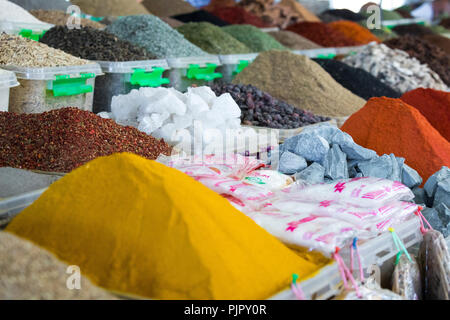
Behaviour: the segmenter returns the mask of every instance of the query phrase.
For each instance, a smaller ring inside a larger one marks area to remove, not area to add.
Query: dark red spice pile
[[[294,32],[324,47],[336,47],[353,46],[357,46],[358,43],[342,34],[342,33],[330,27],[323,23],[319,22],[302,22],[289,26],[286,30]]]
[[[109,119],[104,119],[91,112],[70,107],[37,114],[19,114],[8,112],[0,112],[0,167],[8,166],[27,169],[58,172],[68,172],[95,158],[121,152],[131,152],[149,159],[156,159],[161,153],[169,155],[172,148],[162,140],[160,141],[132,127],[122,126]]]
[[[261,18],[251,13],[247,12],[244,8],[235,6],[237,7],[229,7],[215,8],[211,13],[223,20],[231,24],[249,24],[261,28],[269,27]]]

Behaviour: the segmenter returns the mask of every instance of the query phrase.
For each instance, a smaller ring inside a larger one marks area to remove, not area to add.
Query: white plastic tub
[[[170,68],[169,72],[170,86],[182,92],[186,91],[188,87],[195,85],[199,86],[211,84],[217,79],[221,79],[223,76],[221,73],[216,71],[217,67],[221,65],[220,61],[218,56],[208,55],[210,56],[194,57],[172,58],[167,59]]]
[[[10,88],[20,85],[18,84],[15,74],[13,72],[4,70],[0,70],[0,111],[9,111],[9,104]]]
[[[246,54],[224,55],[220,55],[219,58],[222,65],[218,70],[223,74],[223,78],[224,82],[228,83],[232,81],[236,75],[240,73],[244,69],[254,60],[255,60],[259,53],[254,53],[250,54]]]
[[[20,35],[27,38],[38,41],[44,34],[48,30],[54,26],[54,25],[46,23],[26,23],[10,21],[0,21],[0,32],[4,32],[8,34],[15,35]]]
[[[105,75],[95,78],[95,85],[94,103],[93,112],[98,113],[104,111],[110,112],[112,97],[117,95],[128,94],[131,90],[143,87],[156,87],[169,85],[170,81],[168,78],[164,78],[164,74],[168,73],[169,67],[166,60],[147,60],[143,61],[112,62],[104,61],[97,61]]]
[[[26,67],[4,66],[2,68],[14,72],[19,80],[20,85],[11,89],[9,104],[9,111],[19,113],[38,113],[70,106],[89,111],[93,111],[93,102],[95,82],[95,77],[102,74],[100,66],[95,63],[77,66],[63,67],[54,67],[32,68]]]
[[[301,55],[304,55],[310,58],[321,58],[330,59],[334,58],[337,54],[336,48],[321,48],[319,49],[314,49],[298,50],[294,50],[293,53]]]

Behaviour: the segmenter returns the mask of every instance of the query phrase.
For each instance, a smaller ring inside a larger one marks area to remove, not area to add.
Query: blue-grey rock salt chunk
[[[326,139],[314,133],[305,133],[301,132],[294,150],[290,151],[304,158],[308,161],[317,162],[322,162],[328,151],[330,147]]]
[[[434,208],[437,211],[438,215],[442,222],[444,226],[447,226],[450,222],[450,211],[449,207],[444,204],[445,203],[441,203]]]
[[[340,131],[337,127],[332,125],[328,123],[322,123],[324,124],[319,124],[314,126],[306,127],[302,132],[302,133],[307,134],[312,134],[320,136],[324,138],[329,144],[331,141],[331,139],[335,133]]]
[[[358,178],[363,177],[363,174],[361,173],[357,173],[354,178]]]
[[[400,177],[404,176],[403,175],[403,168],[405,160],[405,158],[400,157],[396,157],[397,162],[400,169]]]
[[[416,187],[412,189],[413,194],[415,195],[414,202],[419,205],[421,205],[425,207],[426,203],[425,198],[425,192],[423,188]]]
[[[444,226],[440,218],[439,217],[437,210],[433,208],[426,208],[422,210],[423,217],[424,216],[433,229],[440,231],[442,233],[443,230],[447,228]]]
[[[409,188],[414,188],[417,186],[421,185],[423,180],[416,170],[415,170],[407,165],[408,164],[403,164],[403,170],[401,182]]]
[[[338,144],[343,152],[346,154],[348,159],[363,160],[369,160],[378,156],[375,151],[365,148],[355,143],[352,137],[348,134],[339,130],[332,136],[330,144]]]
[[[347,164],[346,155],[340,148],[336,143],[328,152],[324,160],[323,165],[325,169],[325,177],[333,180],[342,179],[346,179],[349,177]]]
[[[355,167],[356,166],[348,166],[348,170],[349,178],[354,178],[356,177],[358,173]]]
[[[387,155],[385,155],[366,161],[362,161],[358,163],[358,167],[360,171],[364,177],[371,177],[384,178],[386,179],[392,175],[392,161],[391,157]]]
[[[281,144],[279,148],[280,150],[280,154],[285,151],[295,152],[294,151],[300,137],[298,136],[300,135],[296,135],[285,140],[283,144]]]
[[[280,156],[279,163],[279,171],[285,174],[293,174],[302,170],[306,168],[307,167],[307,163],[305,159],[304,158],[293,153],[288,151],[286,151]]]
[[[393,181],[397,181],[401,182],[402,178],[401,173],[401,169],[399,166],[398,161],[394,154],[390,154],[389,156],[391,160],[392,166],[392,171],[390,175],[389,177],[388,175],[388,179]]]
[[[450,177],[445,180],[438,183],[437,186],[435,194],[433,203],[433,207],[435,207],[441,204],[448,206],[446,207],[450,207]]]
[[[325,168],[318,163],[314,162],[309,166],[307,168],[296,174],[295,175],[296,180],[303,180],[313,184],[323,183],[324,181]]]
[[[434,198],[437,186],[438,183],[450,177],[450,170],[447,166],[443,166],[440,170],[433,174],[427,181],[424,186],[425,191],[427,196],[428,197],[432,200]]]

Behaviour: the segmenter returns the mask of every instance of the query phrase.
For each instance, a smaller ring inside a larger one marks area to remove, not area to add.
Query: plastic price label
[[[187,78],[190,79],[203,80],[207,81],[211,81],[218,78],[222,78],[223,77],[222,73],[216,72],[215,71],[217,67],[217,64],[211,63],[206,63],[206,67],[201,67],[197,64],[191,64],[188,69],[187,72]]]
[[[247,60],[240,60],[238,65],[237,66],[235,71],[233,71],[233,75],[239,74],[241,72],[251,63]]]
[[[71,78],[71,75],[57,75],[55,80],[48,82],[52,85],[48,89],[52,90],[55,97],[64,96],[69,96],[82,94],[86,93],[93,92],[93,86],[86,84],[86,80],[90,78],[94,78],[96,74],[92,73],[84,73],[77,77]]]
[[[36,32],[30,29],[22,29],[19,33],[20,36],[31,39],[31,40],[38,41],[42,38],[46,31]]]
[[[144,87],[158,87],[164,84],[169,84],[170,80],[167,78],[163,78],[163,73],[165,69],[160,67],[156,67],[148,72],[143,69],[135,69],[131,76],[130,83],[133,85],[138,85]]]

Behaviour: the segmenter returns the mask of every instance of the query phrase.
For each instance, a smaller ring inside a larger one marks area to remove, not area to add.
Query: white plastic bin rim
[[[343,55],[348,54],[351,52],[359,51],[363,49],[368,45],[377,42],[373,41],[369,43],[370,44],[356,46],[344,47],[339,47],[335,48],[338,55]]]
[[[201,67],[206,67],[207,62],[208,63],[213,63],[219,65],[217,66],[221,65],[220,61],[218,56],[212,55],[209,55],[205,56],[190,57],[174,58],[168,58],[167,60],[169,67],[173,68],[182,69],[188,68],[192,64],[197,64]]]
[[[260,28],[261,31],[269,33],[267,32],[275,32],[280,31],[280,28],[276,27],[271,27],[267,28]]]
[[[112,73],[132,73],[134,68],[144,69],[147,71],[152,71],[156,67],[160,67],[168,70],[169,66],[166,59],[159,59],[157,60],[151,60],[129,61],[122,61],[118,62],[108,61],[96,61],[100,66],[103,72]]]
[[[223,55],[219,55],[219,58],[222,64],[240,64],[238,63],[242,60],[252,61],[260,54],[258,53],[252,53],[248,54],[243,54]]]
[[[420,18],[412,18],[408,19],[390,20],[384,20],[382,23],[383,26],[392,26],[408,24],[412,24],[422,22],[429,24],[430,22]]]
[[[13,71],[18,79],[37,80],[56,80],[56,75],[70,75],[77,76],[81,73],[93,73],[98,76],[103,74],[100,65],[96,63],[90,63],[90,64],[74,66],[56,67],[39,67],[35,68],[31,67],[3,66],[1,68],[11,71]]]
[[[317,57],[318,55],[322,55],[333,54],[337,55],[337,53],[336,48],[322,48],[318,49],[313,49],[301,50],[297,50],[293,51],[293,53],[301,55],[304,55],[308,57]]]
[[[0,72],[0,89],[9,88],[14,87],[19,85],[15,73],[7,70],[2,70],[2,72]]]
[[[14,34],[18,33],[23,29],[28,29],[39,32],[40,31],[48,30],[54,26],[55,25],[42,22],[44,23],[31,23],[19,22],[4,20],[0,20],[0,31],[3,31],[7,33],[14,33]]]

